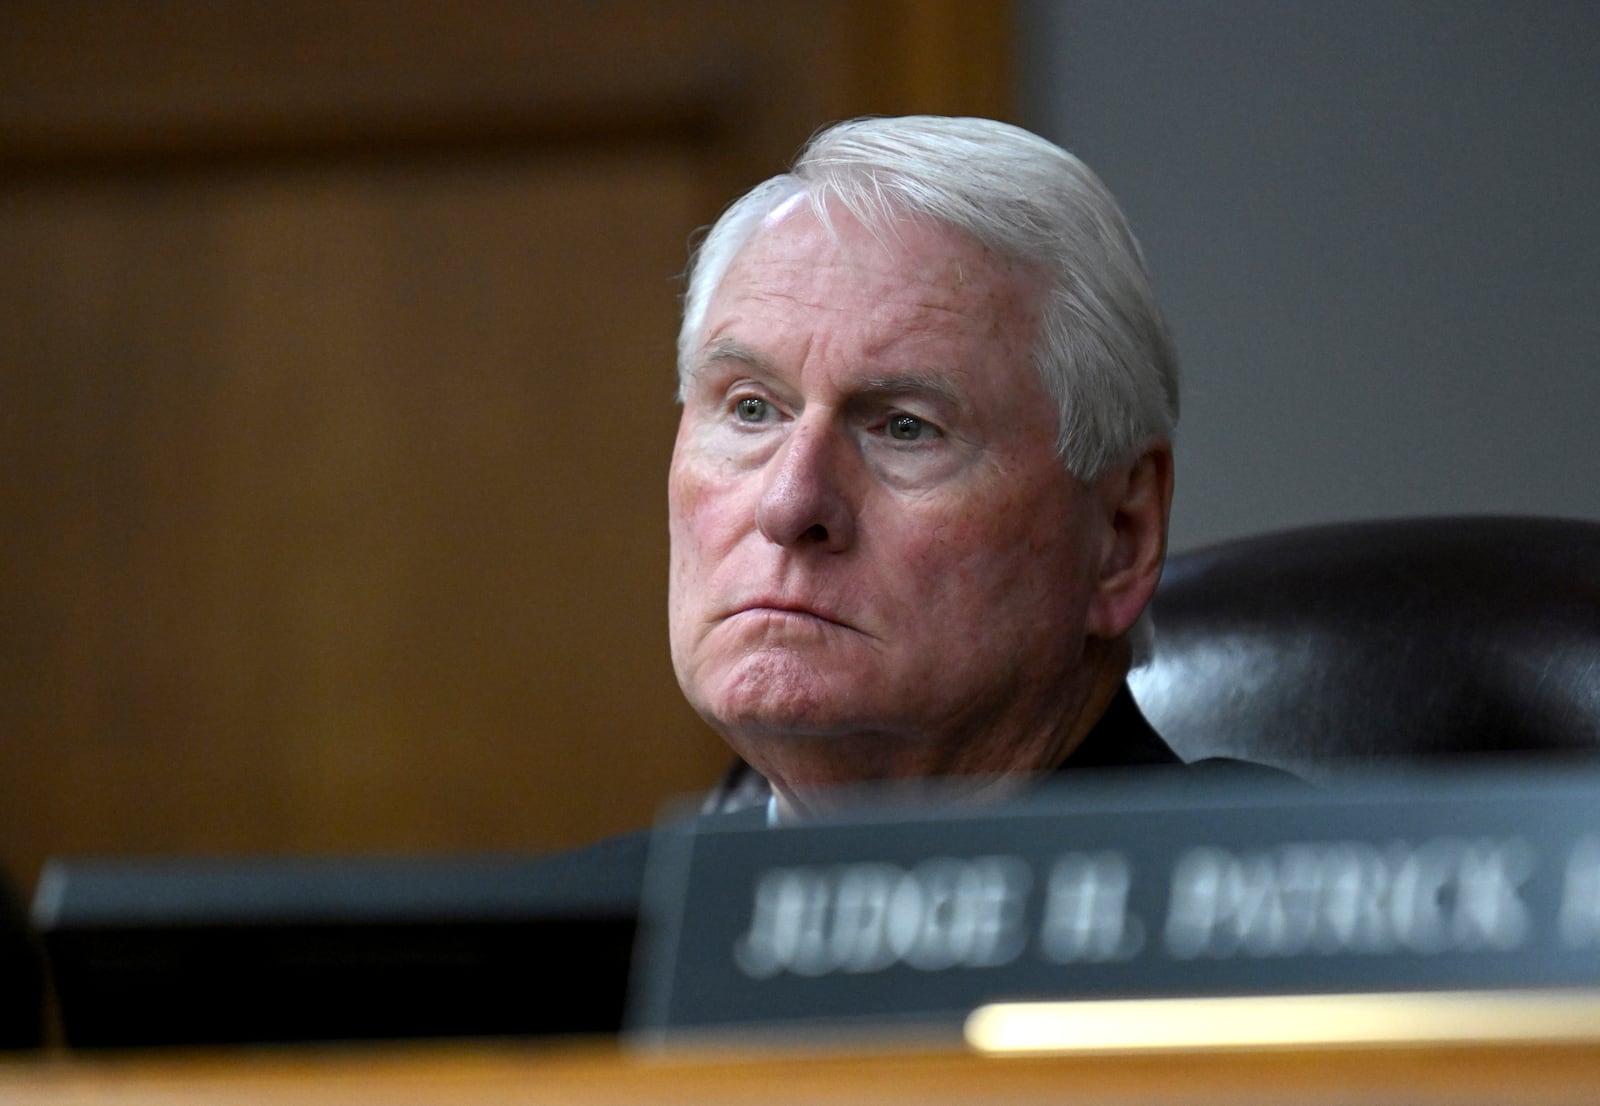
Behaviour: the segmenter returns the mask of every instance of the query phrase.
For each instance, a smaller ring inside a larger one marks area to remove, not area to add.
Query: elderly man
[[[693,264],[679,343],[681,422],[670,470],[670,631],[674,665],[687,699],[748,765],[713,800],[722,809],[770,791],[775,816],[805,816],[839,803],[843,784],[940,778],[944,787],[976,796],[1007,793],[1031,774],[1085,765],[1177,762],[1140,716],[1124,684],[1164,559],[1178,395],[1176,360],[1135,242],[1106,188],[1074,157],[1027,131],[988,120],[915,117],[848,122],[817,135],[789,173],[763,183],[734,204],[709,232]]]

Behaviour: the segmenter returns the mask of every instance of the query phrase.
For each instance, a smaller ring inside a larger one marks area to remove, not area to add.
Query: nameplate
[[[646,1036],[759,1029],[900,1027],[935,1036],[955,1035],[974,1008],[997,1001],[1557,988],[1600,984],[1600,775],[1568,774],[1561,778],[1393,780],[1333,794],[1294,787],[1134,784],[1068,787],[981,812],[876,809],[845,820],[775,830],[733,818],[710,818],[662,829],[652,846],[629,1022]]]

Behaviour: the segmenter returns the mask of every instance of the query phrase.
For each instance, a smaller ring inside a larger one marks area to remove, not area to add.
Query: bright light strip
[[[1023,1053],[1326,1045],[1600,1039],[1600,990],[1526,990],[1417,993],[1388,993],[1009,1003],[983,1005],[967,1018],[965,1033],[969,1045],[984,1052]]]

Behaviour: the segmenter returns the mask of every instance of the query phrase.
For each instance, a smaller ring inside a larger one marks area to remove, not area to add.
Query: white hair
[[[734,258],[767,216],[800,195],[825,223],[833,201],[866,226],[888,235],[898,219],[926,217],[964,232],[992,250],[1043,269],[1050,283],[1033,360],[1058,408],[1057,449],[1070,472],[1087,482],[1115,463],[1133,458],[1154,440],[1171,438],[1178,416],[1178,362],[1136,241],[1110,193],[1095,175],[1072,154],[1021,128],[986,119],[914,116],[853,120],[821,131],[806,145],[789,173],[768,179],[731,205],[715,223],[692,258],[678,345],[680,389],[698,342],[709,300]]]

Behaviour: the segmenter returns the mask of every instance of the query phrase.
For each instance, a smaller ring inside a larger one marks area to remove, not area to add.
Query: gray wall
[[[1177,549],[1254,531],[1316,521],[1409,514],[1528,513],[1600,517],[1595,440],[1600,414],[1600,3],[1542,0],[1334,3],[1203,0],[1020,0],[1023,122],[1082,155],[1120,197],[1143,243],[1177,338],[1186,378],[1173,537]]]

